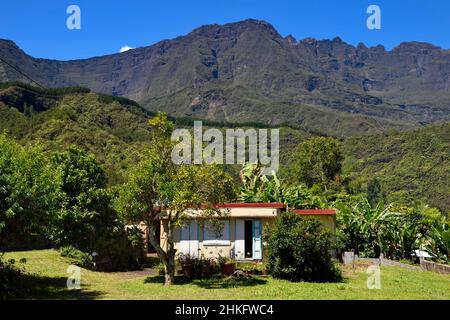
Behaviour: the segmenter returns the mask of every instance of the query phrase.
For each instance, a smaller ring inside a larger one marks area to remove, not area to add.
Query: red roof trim
[[[292,210],[292,212],[303,215],[334,215],[336,214],[336,210],[332,209],[305,209],[301,210]]]
[[[270,208],[279,209],[284,208],[284,204],[282,203],[223,203],[225,204],[217,205],[216,208]],[[201,207],[205,207],[207,206],[203,206]]]

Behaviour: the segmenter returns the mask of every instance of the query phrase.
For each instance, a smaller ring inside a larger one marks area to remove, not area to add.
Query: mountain
[[[61,151],[70,145],[77,145],[95,154],[97,158],[104,166],[111,184],[123,181],[124,171],[139,160],[141,151],[149,143],[148,118],[146,112],[132,102],[108,96],[92,93],[86,88],[44,89],[18,84],[7,85],[3,84],[0,88],[0,134],[5,131],[23,144],[33,144],[39,141],[47,151]]]
[[[94,93],[85,88],[42,89],[18,83],[0,84],[0,134],[5,130],[23,144],[33,144],[39,141],[48,151],[60,151],[73,144],[93,152],[106,169],[110,184],[124,182],[126,170],[136,164],[149,142],[149,129],[147,122],[151,114],[132,101],[126,99]],[[450,147],[450,123],[431,125],[409,131],[389,131],[382,133],[342,139],[342,147],[345,153],[344,176],[351,178],[353,192],[364,192],[366,183],[375,177],[381,181],[388,200],[406,203],[422,200],[449,213],[450,203],[448,198],[450,175],[450,159],[448,151]],[[303,130],[284,127],[280,128],[280,158],[281,164],[287,173],[291,153],[297,144],[314,135]],[[173,119],[177,127],[192,128],[192,119],[178,119]],[[229,166],[225,168],[237,178],[240,166]],[[205,126],[214,127],[224,130],[223,124],[206,121]]]
[[[29,82],[28,77],[47,87],[83,86],[97,92],[130,98],[137,101],[145,108],[152,111],[161,110],[177,117],[191,117],[226,122],[245,122],[254,121],[273,125],[286,123],[293,126],[336,136],[349,136],[384,132],[390,129],[406,130],[432,123],[450,120],[450,51],[426,43],[414,42],[403,43],[388,52],[381,46],[369,48],[362,44],[355,47],[337,38],[330,40],[318,40],[310,38],[298,41],[292,36],[283,37],[267,22],[253,19],[222,25],[207,25],[196,29],[187,35],[117,54],[81,60],[61,61],[32,58],[10,41],[0,39],[0,81],[20,80]]]
[[[397,201],[401,203],[413,203],[417,201],[422,201],[440,209],[450,215],[450,199],[449,195],[450,187],[450,123],[432,125],[411,131],[400,132],[393,131],[380,134],[348,138],[344,143],[346,158],[344,169],[353,179],[356,185],[363,184],[376,177],[381,183],[387,195],[387,201]]]
[[[70,145],[77,145],[95,154],[100,163],[105,167],[110,184],[116,184],[124,181],[127,169],[136,164],[141,157],[143,152],[150,142],[148,120],[153,114],[140,107],[136,102],[123,98],[90,92],[88,88],[78,87],[71,87],[55,89],[44,89],[20,83],[2,83],[0,87],[0,134],[6,132],[23,144],[31,144],[39,142],[49,151],[62,151]],[[300,129],[294,129],[283,126],[280,130],[280,145],[283,150],[290,150],[298,143],[312,137],[312,134]],[[171,119],[177,127],[192,129],[194,119],[185,118]],[[206,121],[203,128],[213,127],[223,130],[234,125]],[[241,165],[236,165],[225,168],[237,178]],[[288,153],[284,152],[280,155],[281,161],[285,161]],[[262,126],[264,125],[256,123],[251,123],[244,126]]]

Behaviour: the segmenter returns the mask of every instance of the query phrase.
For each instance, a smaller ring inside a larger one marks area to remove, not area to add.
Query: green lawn
[[[81,281],[82,289],[78,291],[70,291],[66,289],[67,269],[70,261],[62,257],[54,250],[41,250],[37,251],[17,252],[5,254],[6,259],[12,258],[18,260],[23,257],[27,259],[26,270],[36,274],[36,285],[39,291],[29,298],[45,299],[198,299],[351,299],[450,299],[450,276],[421,271],[415,271],[394,267],[381,267],[381,289],[368,290],[366,285],[367,275],[363,267],[354,271],[350,269],[344,271],[345,280],[341,283],[293,283],[286,281],[260,277],[255,277],[249,280],[197,280],[189,282],[178,280],[179,284],[167,288],[163,286],[161,277],[153,276],[142,276],[130,273],[108,273],[94,272],[82,269],[81,274]]]

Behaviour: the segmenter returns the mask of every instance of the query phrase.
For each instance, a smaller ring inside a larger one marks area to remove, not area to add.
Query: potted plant
[[[262,270],[262,275],[264,276],[268,276],[269,274],[269,273],[268,269],[266,265],[265,264]]]
[[[177,259],[182,269],[182,274],[187,278],[192,278],[194,270],[194,266],[195,258],[190,255],[191,254],[186,254],[180,253]]]
[[[268,274],[267,264],[263,262],[258,262],[256,266],[256,268],[258,271],[258,275],[262,275],[267,276]]]
[[[247,263],[242,263],[237,266],[237,269],[242,271],[243,272],[247,275],[250,276],[252,273],[252,268],[251,264]]]
[[[195,277],[210,277],[212,273],[212,269],[211,262],[208,258],[207,260],[203,255],[197,259],[195,260],[194,269],[194,273]]]
[[[163,263],[159,263],[157,267],[159,277],[160,276],[166,275],[165,274],[165,267]]]
[[[209,260],[208,263],[203,265],[202,268],[202,277],[211,277],[212,273],[212,267],[209,263]]]
[[[219,256],[218,261],[221,269],[221,273],[224,275],[228,276],[233,274],[234,273],[236,268],[236,264],[234,260],[230,258],[226,257]]]

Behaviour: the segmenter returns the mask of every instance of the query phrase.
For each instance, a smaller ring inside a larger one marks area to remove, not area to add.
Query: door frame
[[[236,226],[238,225],[237,220],[242,220],[241,226],[243,229],[242,235],[243,239],[235,239],[235,241],[239,241],[240,245],[239,250],[243,251],[242,256],[237,260],[243,261],[247,261],[262,260],[262,231],[263,225],[261,219],[255,218],[244,218],[236,220]],[[246,249],[245,251],[246,243],[246,239],[249,236],[246,234],[245,221],[251,221],[252,225],[250,239],[252,246],[252,257],[246,257]],[[255,222],[259,222],[259,241],[255,241]],[[256,248],[255,244],[259,242],[260,256],[261,257],[255,258],[255,248]],[[238,235],[237,229],[235,235]]]
[[[262,260],[262,224],[260,219],[253,219],[252,222],[252,242],[253,240],[252,246],[253,250],[252,255],[252,260]],[[255,221],[256,222],[258,223],[259,235],[258,240],[256,240],[255,233],[255,229],[257,229],[255,225]],[[258,251],[257,248],[259,249],[259,255],[254,254]],[[255,244],[259,242],[259,247]]]

